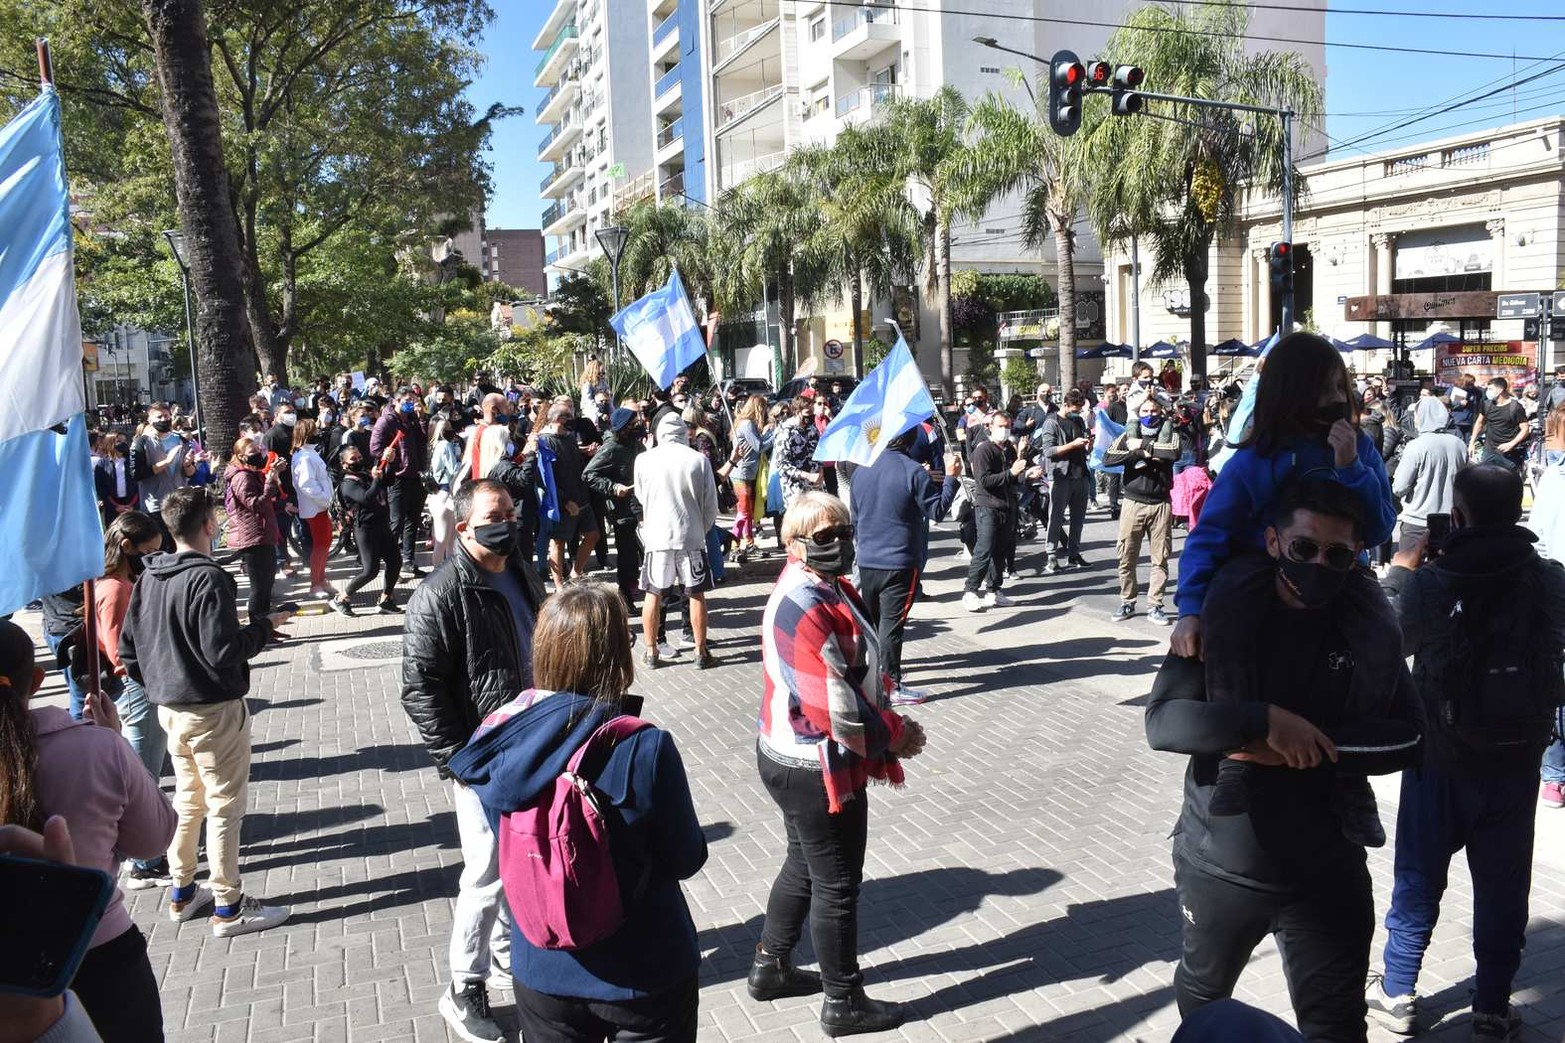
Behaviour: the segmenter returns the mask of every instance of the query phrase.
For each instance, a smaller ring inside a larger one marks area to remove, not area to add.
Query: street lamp
[[[619,266],[629,233],[627,228],[617,225],[610,225],[597,230],[596,237],[611,265],[611,276],[614,312],[618,312],[620,305],[619,282]],[[618,356],[619,338],[616,330],[615,339],[616,356]]]
[[[193,414],[197,436],[201,437],[201,422],[198,365],[194,337],[188,261],[185,254],[185,237],[182,231],[164,229],[162,233],[168,244],[172,255],[180,269],[183,289],[187,335],[187,346],[190,356],[193,397]]]

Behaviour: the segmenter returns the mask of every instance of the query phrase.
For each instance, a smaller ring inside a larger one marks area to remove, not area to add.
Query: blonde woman
[[[734,465],[729,477],[736,495],[737,503],[733,534],[739,546],[738,561],[743,563],[757,554],[756,535],[759,518],[756,483],[763,455],[772,449],[774,430],[767,422],[767,402],[762,395],[750,395],[736,413],[733,443],[736,456],[742,444],[747,452]]]
[[[610,396],[610,388],[605,367],[596,357],[590,357],[583,371],[580,389],[580,415],[597,423],[604,418],[599,417],[595,400],[599,395]]]

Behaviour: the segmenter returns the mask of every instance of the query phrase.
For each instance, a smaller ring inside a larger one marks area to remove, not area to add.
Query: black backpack
[[[1518,571],[1457,580],[1442,572],[1442,578],[1455,599],[1450,618],[1451,657],[1444,672],[1431,726],[1442,729],[1459,747],[1488,761],[1538,755],[1551,739],[1560,707],[1565,701],[1565,655],[1560,647],[1544,647],[1548,629],[1538,563],[1534,560]]]

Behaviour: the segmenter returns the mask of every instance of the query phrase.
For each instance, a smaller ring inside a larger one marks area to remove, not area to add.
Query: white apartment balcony
[[[545,54],[536,67],[534,83],[536,87],[545,87],[552,86],[561,78],[571,59],[579,50],[579,40],[577,27],[573,24],[567,24],[561,27]]]
[[[834,19],[832,30],[832,56],[834,60],[865,60],[882,51],[900,44],[902,36],[894,8],[861,8]]]
[[[784,84],[777,83],[716,103],[714,115],[715,131],[719,136],[744,126],[752,131],[757,123],[777,122],[779,138],[782,134],[783,108],[777,103],[786,95]]]
[[[658,20],[655,15],[651,37],[651,59],[656,63],[672,53],[676,59],[680,38],[677,9]]]
[[[886,102],[900,95],[897,84],[873,84],[862,88],[847,91],[836,98],[835,111],[837,118],[842,119],[856,114],[860,116],[871,115]]]
[[[788,155],[784,150],[760,154],[753,154],[748,151],[735,150],[736,154],[732,161],[724,164],[721,170],[722,176],[722,187],[727,188],[736,185],[757,174],[777,169],[783,165]]]
[[[676,64],[655,78],[653,89],[653,112],[655,116],[661,116],[682,101],[682,88],[683,66]]]
[[[665,177],[658,185],[657,196],[660,202],[685,204],[685,171],[681,168]]]
[[[541,183],[540,194],[546,198],[558,198],[576,182],[584,177],[584,167],[580,159],[573,155],[566,158],[564,162],[556,165],[546,176]]]
[[[572,120],[571,122],[558,126],[541,142],[538,155],[540,161],[548,162],[560,159],[573,144],[581,138],[582,126],[580,121]]]
[[[582,272],[601,251],[590,242],[588,237],[583,236],[561,245],[549,258],[548,265],[563,274],[572,274]]]
[[[554,0],[549,15],[541,27],[531,46],[531,50],[542,51],[548,47],[562,26],[572,21],[577,7],[576,0]]]
[[[745,65],[739,59],[753,51],[763,50],[774,57],[780,53],[780,17],[775,16],[766,21],[737,30],[728,35],[717,38],[713,50],[713,75],[721,75],[735,67]]]
[[[587,218],[586,207],[579,201],[560,200],[545,211],[542,218],[542,234],[546,236],[566,236],[574,229],[586,223]]]
[[[660,129],[655,139],[655,162],[661,165],[684,150],[683,121],[681,116]]]
[[[579,77],[568,75],[564,78],[560,79],[540,103],[535,113],[536,122],[540,124],[558,124],[580,95],[580,82]]]

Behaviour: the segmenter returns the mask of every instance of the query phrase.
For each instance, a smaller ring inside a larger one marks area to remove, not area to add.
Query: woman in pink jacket
[[[63,707],[28,705],[46,675],[35,662],[33,641],[19,626],[0,620],[0,823],[40,831],[50,815],[67,818],[78,864],[116,874],[116,852],[132,858],[151,859],[166,851],[175,830],[176,812],[119,731],[119,721],[111,699],[89,695],[84,720],[74,721]],[[148,957],[146,939],[133,923],[117,887],[71,987],[106,1043],[140,1043],[163,1040],[163,1026],[158,984]]]

